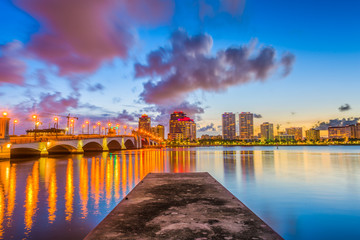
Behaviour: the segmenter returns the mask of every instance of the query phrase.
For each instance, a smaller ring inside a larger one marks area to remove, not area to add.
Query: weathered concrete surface
[[[99,225],[88,234],[85,240],[100,239],[283,239],[219,183],[207,173],[183,173],[179,174],[169,173],[150,173],[129,193]]]

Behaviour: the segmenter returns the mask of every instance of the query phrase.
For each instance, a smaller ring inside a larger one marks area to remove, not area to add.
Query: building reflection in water
[[[240,151],[240,160],[242,175],[243,180],[247,181],[248,180],[253,180],[255,175],[254,155],[254,151]]]
[[[125,151],[96,154],[90,157],[78,155],[67,158],[43,158],[36,160],[19,161],[12,163],[8,161],[0,162],[0,239],[17,239],[42,237],[45,233],[50,239],[60,235],[64,238],[82,238],[102,219],[107,215],[130,190],[150,172],[172,172],[176,173],[200,171],[206,171],[219,179],[224,179],[225,185],[233,191],[245,192],[253,188],[243,188],[244,184],[249,184],[262,177],[267,180],[255,184],[276,184],[280,179],[285,185],[290,179],[298,184],[311,183],[315,182],[325,190],[328,182],[323,180],[322,176],[333,174],[348,176],[341,179],[343,185],[352,190],[360,180],[358,174],[360,170],[359,155],[348,155],[340,153],[319,153],[307,152],[297,153],[289,151],[255,151],[251,150],[223,151],[216,149],[195,149],[178,148],[171,150],[156,149]],[[82,226],[74,230],[74,226]],[[264,194],[263,190],[257,193]]]

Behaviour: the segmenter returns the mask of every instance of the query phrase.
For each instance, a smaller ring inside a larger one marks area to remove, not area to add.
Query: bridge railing
[[[69,136],[68,135],[64,136],[38,136],[35,140],[34,137],[11,137],[9,141],[13,144],[23,144],[28,143],[47,142],[52,140],[61,141],[72,140],[91,139],[95,139],[107,137],[107,138],[116,137],[130,137],[134,135],[73,135]]]

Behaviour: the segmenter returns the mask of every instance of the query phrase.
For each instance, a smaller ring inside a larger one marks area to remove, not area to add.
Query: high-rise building
[[[249,112],[243,112],[239,114],[239,135],[240,139],[252,139],[254,135],[253,116],[253,114]]]
[[[302,128],[303,127],[293,127],[289,128],[286,128],[286,133],[287,135],[291,135],[295,137],[293,138],[298,141],[301,141],[303,137]]]
[[[151,133],[156,136],[161,138],[164,139],[164,126],[162,125],[158,125],[155,127],[151,127]]]
[[[151,121],[150,117],[147,116],[149,115],[143,114],[139,119],[139,123],[138,128],[139,130],[143,130],[149,132],[151,132]]]
[[[186,139],[191,140],[191,141],[196,139],[196,125],[193,119],[188,118],[185,113],[181,112],[175,112],[170,115],[169,127],[170,126],[168,137],[171,140],[182,140]]]
[[[274,138],[273,124],[268,122],[264,122],[260,127],[261,127],[261,139],[266,140],[273,140]]]
[[[312,129],[310,129],[305,132],[306,136],[306,139],[309,141],[319,141],[320,139],[320,130]]]
[[[222,129],[223,139],[227,140],[230,139],[235,139],[236,137],[236,135],[235,114],[234,114],[230,112],[228,113],[226,113],[222,114]]]
[[[328,130],[328,138],[331,139],[343,139],[356,138],[356,125],[347,125],[347,126],[329,127]]]

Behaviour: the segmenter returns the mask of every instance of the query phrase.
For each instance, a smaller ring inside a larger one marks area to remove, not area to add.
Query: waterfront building
[[[151,120],[149,116],[145,114],[143,114],[139,119],[138,128],[139,130],[143,130],[147,132],[151,132]]]
[[[312,129],[310,129],[305,132],[306,136],[306,140],[309,141],[319,141],[320,139],[320,130]]]
[[[293,135],[284,134],[280,134],[280,135],[275,136],[275,140],[284,141],[291,141],[295,140],[295,136]]]
[[[261,133],[260,133],[262,141],[263,140],[273,140],[274,138],[273,124],[268,122],[263,122],[265,123],[261,124],[260,129],[261,127]]]
[[[0,117],[0,140],[8,140],[9,138],[9,126],[10,118],[7,117],[7,113],[3,113],[3,115],[4,116]]]
[[[355,134],[357,139],[360,139],[360,123],[357,123],[356,126],[356,134]]]
[[[170,127],[168,137],[171,140],[186,140],[186,139],[191,141],[196,140],[196,125],[193,119],[191,119],[184,114],[186,113],[181,112],[183,111],[177,112],[176,111],[170,115],[170,119],[169,124]]]
[[[303,139],[302,127],[294,127],[290,128],[286,128],[286,134],[289,135],[293,135],[295,139],[295,140],[300,141]]]
[[[231,140],[236,138],[236,129],[235,114],[231,112],[227,113],[227,112],[223,114],[222,115],[222,133],[223,139],[227,140]]]
[[[252,139],[254,135],[253,116],[253,114],[249,112],[243,112],[239,114],[239,135],[240,139]]]
[[[328,129],[328,133],[329,139],[346,139],[353,138],[353,139],[357,137],[356,134],[356,125],[348,125],[346,126],[329,127]]]
[[[162,138],[163,140],[165,136],[164,135],[165,132],[164,127],[163,125],[158,125],[155,127],[151,127],[151,133],[156,136]]]

